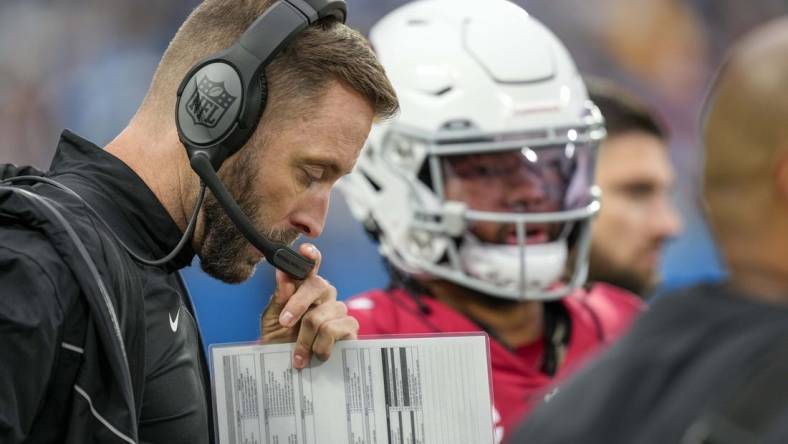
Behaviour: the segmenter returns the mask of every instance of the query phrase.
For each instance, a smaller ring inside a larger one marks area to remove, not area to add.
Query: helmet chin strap
[[[519,290],[523,294],[532,291],[542,291],[548,288],[562,277],[568,254],[568,247],[566,241],[562,239],[556,241],[538,244],[522,245],[513,245],[485,243],[472,234],[467,233],[459,247],[459,255],[461,263],[466,273],[471,277],[505,290]]]

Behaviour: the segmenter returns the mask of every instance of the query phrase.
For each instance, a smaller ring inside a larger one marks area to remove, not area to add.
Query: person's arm
[[[29,433],[45,395],[54,359],[60,346],[57,342],[63,314],[57,289],[49,275],[32,256],[32,251],[27,253],[15,248],[0,245],[0,443],[22,443]]]

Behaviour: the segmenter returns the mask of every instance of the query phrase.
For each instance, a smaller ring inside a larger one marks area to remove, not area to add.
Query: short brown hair
[[[278,100],[277,106],[296,111],[300,104],[320,98],[331,81],[343,82],[364,97],[372,107],[376,117],[384,119],[392,116],[399,110],[396,94],[366,39],[359,33],[334,19],[326,18],[302,31],[289,45],[282,50],[266,68],[269,94],[269,102]],[[190,14],[170,43],[161,60],[141,109],[151,108],[174,113],[177,87],[187,72],[199,59],[229,47],[275,0],[205,0]]]
[[[585,76],[584,80],[591,100],[600,110],[605,120],[605,125],[608,137],[612,137],[629,132],[642,132],[653,136],[663,141],[668,141],[669,135],[665,126],[660,120],[656,112],[635,94],[610,80],[589,76]]]

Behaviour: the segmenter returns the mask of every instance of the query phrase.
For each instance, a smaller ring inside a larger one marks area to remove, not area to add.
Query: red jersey
[[[597,283],[589,291],[579,290],[561,300],[569,316],[572,333],[566,348],[565,357],[554,378],[540,371],[543,343],[541,339],[512,351],[490,337],[490,350],[497,442],[501,441],[505,434],[515,428],[532,406],[543,398],[547,389],[554,383],[570,374],[603,346],[609,344],[623,333],[642,309],[643,305],[639,299],[624,290],[607,284]],[[477,332],[482,331],[479,326],[460,313],[433,298],[426,297],[420,298],[421,306],[402,289],[374,290],[356,296],[346,301],[350,314],[358,320],[360,325],[359,335],[442,333]]]

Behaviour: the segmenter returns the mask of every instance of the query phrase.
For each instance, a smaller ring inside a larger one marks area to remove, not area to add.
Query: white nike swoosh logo
[[[176,333],[178,326],[180,311],[180,307],[179,307],[174,320],[172,318],[171,314],[168,313],[170,325],[171,330]]]

